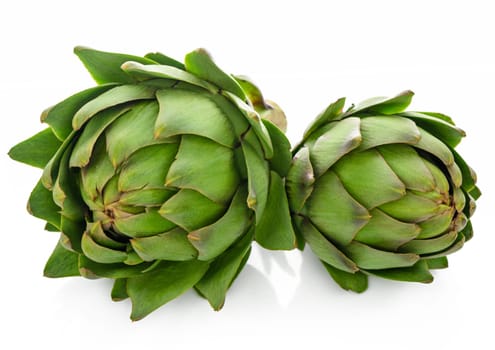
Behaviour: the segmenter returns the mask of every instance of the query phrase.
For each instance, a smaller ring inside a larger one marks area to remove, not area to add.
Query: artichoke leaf
[[[84,254],[90,259],[96,262],[106,264],[116,263],[123,262],[127,259],[127,252],[110,248],[99,244],[86,232],[82,235],[81,247]]]
[[[265,159],[261,158],[254,147],[249,142],[244,142],[242,145],[242,149],[246,163],[248,178],[248,189],[249,191],[247,201],[248,207],[256,212],[256,223],[258,224],[261,219],[265,209],[268,197],[269,183],[269,166]]]
[[[245,117],[247,121],[248,121],[257,137],[258,141],[261,145],[266,159],[271,159],[273,156],[273,145],[269,134],[266,128],[259,115],[252,107],[248,105],[242,100],[238,97],[228,91],[222,91],[222,95],[232,102]]]
[[[146,101],[140,103],[134,104],[131,109],[113,122],[110,126],[105,129],[105,135],[107,152],[112,164],[115,169],[130,157],[133,153],[146,146],[163,143],[165,141],[155,139],[153,133],[153,128],[158,111],[158,103],[155,101]]]
[[[172,143],[164,143],[145,146],[137,150],[128,157],[121,167],[117,185],[120,192],[143,191],[146,189],[162,189],[168,172],[171,165],[175,159],[178,148],[178,144]],[[118,162],[121,160],[113,158]],[[125,150],[121,153],[127,153]]]
[[[383,278],[400,281],[416,282],[425,283],[430,283],[433,281],[433,277],[429,271],[429,266],[425,260],[420,260],[413,265],[409,267],[393,268],[389,269],[373,270],[367,270],[366,272]]]
[[[156,139],[166,138],[177,135],[190,134],[206,137],[218,143],[227,147],[233,148],[236,142],[232,127],[228,117],[222,110],[217,103],[210,99],[206,93],[199,93],[175,88],[157,91],[156,96],[160,107],[154,130],[154,135]]]
[[[433,176],[425,162],[411,146],[403,144],[393,144],[391,145],[385,145],[377,147],[378,152],[393,171],[409,190],[415,190],[424,192],[433,191],[435,188],[435,180]]]
[[[82,254],[81,245],[81,240],[86,224],[84,221],[76,220],[71,219],[63,215],[61,217],[60,232],[66,237],[66,241],[63,245],[68,249]]]
[[[181,189],[161,206],[159,213],[164,217],[189,232],[211,224],[220,218],[225,211],[226,207],[213,201],[199,193],[199,192],[187,189]]]
[[[313,185],[315,180],[313,168],[309,158],[309,150],[307,147],[303,147],[294,155],[286,180],[286,185],[290,207],[294,212],[299,213],[302,211],[307,200],[311,194],[313,189]]]
[[[411,90],[407,90],[391,98],[385,97],[377,97],[366,100],[360,103],[356,106],[351,108],[343,114],[347,116],[359,113],[363,113],[367,112],[374,113],[378,113],[386,115],[391,115],[399,113],[403,111],[408,107],[411,101],[414,94]]]
[[[371,217],[367,209],[349,194],[336,174],[330,171],[319,178],[315,185],[312,193],[307,202],[307,215],[320,232],[337,243],[343,245],[347,245],[352,241],[359,230],[368,223]],[[328,210],[328,204],[332,204],[332,210]]]
[[[55,135],[61,140],[65,140],[70,135],[73,130],[72,125],[72,120],[76,112],[84,105],[98,96],[117,86],[116,84],[105,84],[84,90],[71,96],[59,103],[45,110],[41,116],[41,121],[46,123],[51,126]]]
[[[290,150],[290,143],[289,141],[282,131],[268,120],[263,119],[262,121],[264,124],[272,140],[273,148],[273,156],[270,160],[271,169],[275,171],[282,177],[286,177],[291,163],[292,157]]]
[[[450,147],[453,148],[457,146],[465,135],[464,131],[455,126],[451,123],[443,119],[423,113],[417,112],[404,112],[399,114],[412,120],[420,127],[434,135]]]
[[[38,218],[42,219],[46,221],[55,227],[60,228],[61,222],[60,207],[55,203],[53,199],[52,192],[45,188],[40,180],[34,188],[30,195],[28,202],[27,209],[29,213]]]
[[[191,52],[185,56],[185,67],[187,71],[209,82],[214,84],[223,90],[229,91],[243,100],[247,100],[246,94],[237,81],[231,76],[222,71],[215,63],[208,52],[204,49],[201,48]]]
[[[116,86],[84,104],[74,115],[72,121],[72,126],[74,130],[79,130],[82,126],[99,112],[111,107],[128,102],[140,100],[145,100],[154,99],[156,88],[143,85],[122,85],[120,86]]]
[[[418,237],[421,228],[416,224],[408,223],[397,220],[376,208],[370,211],[371,219],[356,235],[354,239],[359,242],[369,245],[373,247],[385,250],[395,251],[402,245]]]
[[[300,229],[305,241],[310,245],[311,249],[321,260],[337,269],[350,273],[356,273],[359,269],[355,263],[350,259],[338,248],[321,234],[315,226],[311,224],[308,219],[303,219],[300,224]]]
[[[113,301],[121,301],[126,299],[129,297],[127,293],[127,279],[125,278],[116,278],[114,282],[111,293],[111,297]]]
[[[109,83],[113,82],[120,83],[132,83],[136,80],[131,76],[119,68],[125,61],[136,61],[145,64],[156,64],[156,62],[149,58],[148,58],[125,54],[100,51],[85,47],[79,46],[74,49],[74,53],[78,56],[95,81],[99,84]]]
[[[42,131],[11,148],[8,154],[12,159],[39,168],[44,168],[52,157],[53,157],[62,143],[56,136],[51,128],[47,128]]]
[[[448,260],[446,256],[441,257],[428,259],[422,259],[428,264],[428,268],[431,269],[440,269],[447,268],[448,266]]]
[[[108,126],[112,123],[119,117],[131,108],[128,106],[117,106],[104,110],[99,113],[97,118],[92,118],[88,123],[78,138],[73,149],[70,159],[69,166],[72,167],[79,167],[81,168],[89,164],[95,145],[100,136]]]
[[[373,248],[364,244],[354,241],[345,247],[342,248],[346,255],[356,263],[359,268],[369,270],[378,270],[390,268],[405,267],[414,265],[419,259],[419,255],[410,253],[398,253],[385,251]]]
[[[310,149],[311,150],[310,157],[316,177],[318,177],[325,173],[326,171],[346,154],[357,148],[361,144],[362,140],[360,129],[361,119],[352,117],[343,120],[336,124],[326,132],[317,138]]]
[[[330,275],[339,286],[345,290],[351,290],[355,292],[360,293],[364,292],[368,287],[368,279],[367,275],[360,271],[352,273],[344,271],[333,266],[323,261],[321,262],[325,268]]]
[[[203,277],[209,266],[208,262],[196,260],[181,262],[162,262],[151,271],[137,277],[127,279],[127,292],[132,302],[131,320],[135,321],[140,320],[161,306],[182,294],[186,291],[194,286]]]
[[[145,261],[163,260],[172,261],[184,261],[193,259],[197,256],[198,252],[189,241],[187,237],[187,232],[179,228],[176,228],[167,232],[148,237],[131,238],[130,242],[135,252]]]
[[[92,279],[100,277],[109,278],[127,278],[141,276],[146,271],[152,271],[152,263],[146,262],[136,265],[128,265],[124,263],[98,263],[81,254],[79,257],[78,265],[81,276]]]
[[[161,65],[163,65],[175,67],[182,70],[185,70],[185,66],[181,62],[177,61],[174,59],[159,52],[151,52],[153,53],[149,53],[144,56],[146,58],[154,61]]]
[[[212,93],[216,93],[218,89],[215,85],[203,80],[188,72],[173,66],[159,65],[146,65],[133,61],[128,61],[121,65],[121,69],[126,72],[137,78],[142,79],[160,78],[171,79],[181,82],[183,82],[200,87]]]
[[[56,246],[45,265],[43,273],[45,277],[56,278],[63,277],[76,276],[80,275],[78,267],[78,262],[79,254],[65,249],[63,245],[59,241]]]
[[[296,247],[296,239],[291,220],[288,202],[283,179],[275,172],[271,170],[270,175],[270,182],[267,203],[261,218],[256,226],[255,233],[255,238],[258,243],[266,249],[277,250],[290,250]]]
[[[147,237],[155,235],[164,232],[166,232],[176,227],[176,225],[163,217],[158,213],[158,209],[154,208],[143,213],[121,218],[117,218],[114,220],[114,224],[118,231],[132,238]]]
[[[410,144],[414,145],[420,141],[421,134],[420,131],[414,122],[407,118],[397,116],[393,117],[387,116],[368,116],[361,118],[361,128],[362,141],[357,151],[367,150],[381,145],[394,144]]]
[[[399,251],[404,252],[419,254],[429,254],[441,251],[452,245],[457,238],[458,233],[455,231],[450,231],[438,237],[427,239],[415,239],[410,241],[406,243],[400,247]]]
[[[247,233],[237,242],[225,252],[212,261],[208,270],[201,280],[195,286],[196,290],[207,299],[214,310],[219,311],[223,306],[227,290],[238,275],[243,266],[247,260],[250,251],[250,247],[253,237],[252,230]]]
[[[340,120],[342,114],[346,99],[344,98],[340,98],[335,102],[331,104],[321,113],[317,117],[310,125],[304,133],[303,141],[293,149],[296,151],[298,151],[304,142],[316,131],[326,124],[332,121],[336,120]]]
[[[237,191],[232,200],[230,206],[224,216],[214,223],[189,233],[188,238],[191,243],[199,252],[198,259],[206,261],[217,257],[236,241],[241,236],[245,233],[252,221],[252,214],[246,206],[246,198],[247,194],[244,187],[240,187]]]
[[[406,194],[406,187],[396,174],[390,167],[376,149],[371,149],[363,152],[354,152],[348,155],[336,164],[333,169],[340,180],[342,185],[349,194],[368,209],[374,208],[383,204],[398,200]]]
[[[450,149],[454,157],[455,162],[459,167],[461,171],[462,175],[462,188],[469,192],[476,188],[476,184],[477,178],[476,173],[454,149]]]
[[[184,135],[181,140],[178,152],[168,172],[165,183],[166,187],[174,187],[180,189],[189,189],[197,191],[211,200],[223,204],[229,202],[239,183],[239,175],[236,168],[233,150],[223,146],[206,138],[193,135]],[[197,155],[205,155],[200,157]]]

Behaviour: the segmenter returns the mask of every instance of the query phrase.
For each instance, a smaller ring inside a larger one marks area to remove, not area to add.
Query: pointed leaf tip
[[[200,78],[214,84],[221,89],[233,93],[244,101],[247,99],[246,94],[237,81],[230,75],[224,72],[214,61],[209,53],[204,48],[199,48],[187,54],[184,61],[186,70]]]

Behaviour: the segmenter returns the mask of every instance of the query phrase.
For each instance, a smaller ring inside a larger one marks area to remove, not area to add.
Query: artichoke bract
[[[477,176],[454,149],[464,135],[448,116],[438,113],[405,111],[414,95],[410,90],[391,98],[373,98],[344,111],[345,99],[339,99],[320,114],[306,132],[303,141],[295,147],[293,161],[287,179],[287,191],[296,231],[320,259],[333,279],[344,289],[361,292],[367,289],[369,274],[395,280],[429,283],[433,280],[430,269],[447,267],[447,255],[460,249],[472,236],[471,216],[480,193],[475,184]]]
[[[296,245],[283,181],[291,160],[289,142],[277,127],[259,116],[281,115],[279,110],[265,103],[258,89],[246,79],[233,77],[220,70],[204,49],[200,49],[187,54],[184,64],[159,53],[151,53],[143,57],[98,51],[78,46],[74,51],[99,85],[74,95],[45,111],[41,118],[49,127],[13,148],[9,153],[13,159],[45,169],[29,200],[28,209],[32,215],[47,221],[46,230],[62,232],[59,242],[47,263],[44,272],[47,277],[83,276],[90,278],[104,277],[115,280],[112,295],[113,300],[132,299],[132,320],[140,319],[167,302],[193,287],[217,310],[223,306],[226,292],[248,259],[252,240],[269,249],[290,249]]]

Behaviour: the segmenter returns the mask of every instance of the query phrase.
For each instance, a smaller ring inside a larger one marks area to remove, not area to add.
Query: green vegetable
[[[367,287],[367,275],[374,275],[395,280],[429,283],[433,280],[430,269],[447,267],[447,255],[461,248],[472,236],[472,227],[469,219],[474,212],[475,201],[480,195],[474,172],[454,149],[464,135],[463,131],[457,128],[449,117],[438,113],[405,112],[414,93],[407,91],[393,98],[373,98],[343,112],[345,99],[339,99],[320,114],[305,133],[303,142],[294,149],[294,157],[287,179],[287,188],[294,224],[298,233],[320,259],[333,279],[343,288],[362,293]]]
[[[73,95],[44,112],[41,119],[49,126],[36,135],[12,148],[9,155],[14,159],[43,169],[43,175],[30,196],[29,209],[31,214],[46,221],[48,231],[60,231],[60,240],[43,270],[47,277],[83,276],[90,278],[110,278],[115,280],[112,296],[113,300],[132,299],[132,320],[141,319],[157,308],[193,287],[217,310],[223,306],[226,292],[246,262],[253,238],[268,249],[291,249],[295,243],[284,185],[290,159],[290,145],[281,131],[267,120],[274,113],[280,118],[280,111],[265,103],[258,89],[251,82],[239,81],[220,70],[203,49],[188,53],[183,64],[157,52],[142,57],[104,52],[79,47],[74,50],[99,85]],[[250,100],[256,97],[256,107]]]

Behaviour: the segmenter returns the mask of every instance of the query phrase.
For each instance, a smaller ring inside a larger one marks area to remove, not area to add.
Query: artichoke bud
[[[294,222],[305,240],[322,261],[330,274],[343,288],[361,292],[367,288],[366,275],[375,275],[396,280],[424,282],[432,282],[430,266],[446,266],[446,260],[439,264],[438,260],[459,249],[471,233],[470,215],[479,191],[475,185],[476,180],[471,169],[454,149],[465,133],[454,126],[450,118],[437,113],[405,112],[413,94],[407,91],[393,98],[376,98],[366,101],[343,112],[343,98],[329,107],[311,125],[302,143],[294,149],[294,156],[287,180],[287,190],[292,212],[305,218]],[[307,182],[309,170],[314,177],[314,182]],[[348,268],[355,265],[357,269]]]
[[[189,53],[182,63],[157,52],[142,57],[98,51],[78,46],[74,51],[99,85],[77,93],[42,113],[42,120],[49,128],[16,146],[9,152],[12,158],[44,169],[42,179],[29,199],[29,211],[61,232],[61,241],[46,264],[45,273],[49,277],[78,276],[115,278],[114,294],[119,301],[127,295],[133,301],[132,320],[140,319],[193,286],[216,310],[223,306],[226,291],[246,262],[253,237],[262,245],[274,249],[287,249],[287,244],[278,243],[281,236],[294,247],[295,236],[290,226],[290,215],[282,181],[287,171],[278,164],[278,159],[290,159],[289,144],[282,132],[261,121],[246,91],[233,77],[223,72],[203,48]],[[267,219],[275,215],[286,223],[278,228]],[[273,195],[286,204],[274,206],[269,199]]]

